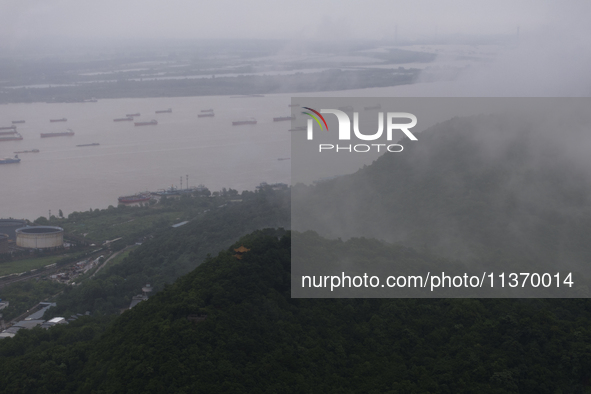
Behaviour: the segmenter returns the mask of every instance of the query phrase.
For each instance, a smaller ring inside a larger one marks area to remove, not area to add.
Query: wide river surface
[[[290,115],[290,95],[274,96],[233,98],[227,96],[203,97],[124,99],[107,99],[92,103],[41,103],[0,105],[0,127],[9,126],[13,120],[25,120],[27,123],[17,125],[23,141],[0,141],[0,158],[13,157],[15,151],[38,149],[40,153],[23,153],[19,164],[0,165],[0,218],[24,218],[33,220],[40,216],[57,215],[60,208],[65,215],[75,211],[83,211],[117,205],[118,196],[179,186],[181,177],[185,189],[188,174],[189,187],[203,184],[213,191],[229,188],[240,190],[252,190],[260,183],[290,182],[290,160],[277,160],[290,157],[290,122],[274,122],[273,117]],[[113,119],[140,112],[135,121],[158,120],[156,126],[134,126],[134,121],[114,122]],[[74,136],[41,138],[39,133],[68,131],[74,131]],[[231,121],[256,118],[257,125],[233,126]],[[199,118],[200,110],[215,109],[215,117]],[[163,110],[172,108],[172,113],[155,114],[155,110]],[[77,147],[78,144],[100,143],[98,146]],[[67,122],[49,122],[60,118],[67,118]]]
[[[0,142],[0,158],[13,157],[15,151],[39,149],[40,153],[25,153],[18,156],[23,160],[18,164],[0,165],[0,218],[21,218],[33,220],[40,216],[57,215],[60,208],[65,216],[74,211],[83,211],[117,205],[119,196],[179,186],[181,177],[185,189],[187,174],[190,188],[204,183],[212,192],[227,188],[252,191],[260,182],[289,184],[291,180],[291,160],[277,160],[291,157],[291,122],[274,122],[272,117],[289,116],[291,112],[288,106],[292,96],[349,97],[403,97],[448,96],[454,83],[442,82],[332,92],[235,98],[226,96],[126,99],[106,99],[93,103],[44,103],[0,105],[0,127],[10,126],[14,120],[26,120],[25,124],[17,124],[17,129],[24,138],[20,141]],[[114,122],[113,119],[140,112],[135,121],[158,120],[158,126],[134,126],[134,122]],[[76,135],[69,137],[40,138],[40,133],[66,131],[72,129]],[[232,121],[256,118],[257,125],[232,126]],[[215,118],[198,118],[201,110],[214,109]],[[99,142],[99,146],[76,147],[76,145]],[[172,113],[155,114],[155,110],[163,110],[172,108]],[[67,122],[49,122],[61,118],[67,118]]]

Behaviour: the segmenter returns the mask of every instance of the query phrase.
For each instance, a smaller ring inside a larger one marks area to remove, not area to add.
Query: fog
[[[186,0],[157,1],[151,0],[104,1],[98,2],[71,0],[46,1],[36,0],[29,1],[5,0],[0,6],[3,22],[0,28],[0,41],[3,47],[13,47],[39,40],[65,43],[94,39],[215,39],[259,38],[290,39],[391,39],[397,32],[400,40],[440,39],[456,35],[499,35],[514,34],[518,27],[525,32],[555,27],[567,30],[573,37],[586,28],[590,5],[583,1],[572,1],[567,4],[548,1],[474,1],[466,0],[424,1],[408,0],[400,1],[380,0],[358,1],[317,1],[279,2],[270,0],[198,2]]]

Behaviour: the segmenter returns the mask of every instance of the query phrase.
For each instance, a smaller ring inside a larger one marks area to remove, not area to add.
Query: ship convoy
[[[23,136],[17,131],[17,124],[25,124],[26,120],[13,120],[12,125],[0,127],[0,142],[24,140]],[[123,117],[113,119],[114,122],[129,122],[133,121],[135,126],[153,126],[158,125],[158,121],[154,119],[147,121],[135,121],[135,118],[141,116],[141,113],[131,113],[127,114]],[[68,137],[76,135],[73,130],[67,128],[67,131],[57,132],[50,132],[40,133],[40,138],[61,137]],[[144,194],[139,195],[119,197],[119,201],[125,203],[146,201]],[[256,125],[258,121],[254,118],[231,121],[233,126],[250,125]],[[199,118],[215,117],[214,109],[202,109],[198,115]],[[0,159],[0,164],[7,164],[20,163],[20,159],[18,155],[13,158]],[[273,122],[290,121],[294,120],[295,116],[281,116],[273,118]],[[38,149],[15,151],[14,154],[29,153],[39,153]],[[67,122],[68,118],[49,119],[49,123],[63,122]],[[99,146],[99,143],[95,142],[91,143],[75,145],[78,147]],[[156,110],[154,114],[172,113],[172,108],[162,110]],[[294,127],[288,131],[294,131],[305,130],[305,127]],[[299,107],[299,104],[290,104],[289,107]],[[371,107],[366,109],[375,109]],[[287,159],[278,159],[282,161]]]
[[[180,196],[184,194],[200,194],[209,195],[209,189],[201,184],[196,187],[181,189],[172,186],[168,189],[162,189],[153,193],[148,191],[132,195],[118,197],[119,204],[130,204],[147,202],[151,200],[158,199],[164,197],[175,197]]]
[[[13,120],[11,126],[6,126],[0,127],[0,142],[9,141],[14,141],[23,140],[23,136],[18,132],[16,124],[24,124],[26,120]],[[153,126],[158,125],[158,121],[154,119],[147,121],[135,121],[135,118],[141,116],[141,113],[131,113],[127,114],[123,117],[113,119],[114,122],[134,122],[134,126]],[[68,128],[67,131],[57,132],[50,132],[40,133],[40,138],[74,136],[75,132]],[[253,118],[232,121],[232,126],[253,125],[257,124],[257,120]],[[202,109],[198,115],[198,118],[215,117],[214,109]],[[273,122],[290,121],[294,120],[295,116],[281,116],[273,118]],[[67,122],[68,118],[49,119],[49,123],[62,122]],[[172,113],[172,108],[162,110],[156,110],[154,114]],[[299,104],[292,104],[288,107],[299,107]],[[289,131],[300,130],[298,128]],[[91,145],[98,145],[98,142]]]

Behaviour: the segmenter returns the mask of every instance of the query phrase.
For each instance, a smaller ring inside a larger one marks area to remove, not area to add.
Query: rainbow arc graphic
[[[323,116],[317,111],[311,108],[307,107],[302,107],[314,113],[313,114],[308,112],[302,112],[302,114],[304,114],[308,115],[314,119],[319,125],[322,131],[323,128],[322,123],[320,122],[320,118],[326,127],[326,128],[328,132],[328,127],[326,122]]]

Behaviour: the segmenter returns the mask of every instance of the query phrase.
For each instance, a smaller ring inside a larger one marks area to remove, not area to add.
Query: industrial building
[[[9,240],[15,241],[16,237],[15,233],[17,229],[27,226],[27,222],[23,220],[11,219],[0,219],[0,233],[8,235]]]
[[[10,237],[6,234],[0,233],[0,254],[7,253],[9,252],[8,242],[9,238]]]
[[[64,231],[61,227],[47,226],[36,226],[32,227],[28,227],[20,228],[15,231],[16,235],[16,243],[17,247],[29,249],[51,249],[63,247],[63,235]]]

